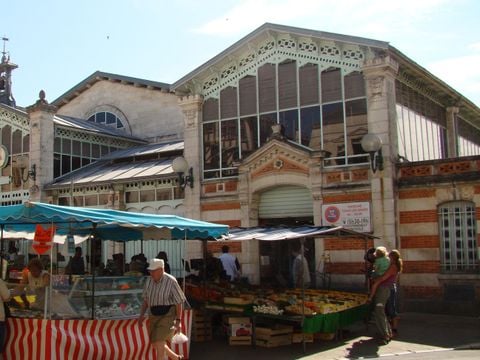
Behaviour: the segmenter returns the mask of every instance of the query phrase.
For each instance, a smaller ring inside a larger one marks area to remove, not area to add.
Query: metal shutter
[[[262,193],[260,198],[259,207],[259,218],[265,219],[272,218],[283,218],[290,217],[294,218],[299,217],[313,217],[313,210],[312,197],[310,192],[307,188],[294,186],[280,186]]]

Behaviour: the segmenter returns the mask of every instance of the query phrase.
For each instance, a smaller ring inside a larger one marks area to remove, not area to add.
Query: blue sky
[[[97,70],[167,83],[173,83],[266,22],[357,36],[386,41],[475,103],[480,107],[480,1],[472,0],[247,0],[240,1],[226,0],[216,1],[202,0],[14,0],[2,12],[0,35],[9,38],[6,47],[13,62],[20,66],[13,74],[14,96],[19,106],[29,106],[35,102],[41,89],[45,90],[48,101],[53,101]]]

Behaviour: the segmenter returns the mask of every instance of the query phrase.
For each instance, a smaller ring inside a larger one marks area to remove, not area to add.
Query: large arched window
[[[114,114],[110,112],[105,111],[101,111],[94,114],[88,118],[88,121],[90,121],[112,127],[116,129],[125,129],[125,125],[123,123],[120,118],[119,118]]]
[[[478,257],[476,215],[476,209],[474,203],[467,201],[455,201],[442,204],[439,208],[439,230],[441,245],[441,267],[444,272],[473,272],[479,268]]]

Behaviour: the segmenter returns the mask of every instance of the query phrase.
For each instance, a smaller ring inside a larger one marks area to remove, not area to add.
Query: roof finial
[[[6,63],[9,60],[6,55],[7,54],[6,49],[6,42],[10,40],[8,38],[4,36],[5,37],[2,37],[3,44],[2,59],[2,63]]]

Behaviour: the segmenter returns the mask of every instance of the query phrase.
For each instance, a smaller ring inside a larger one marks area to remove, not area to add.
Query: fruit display
[[[217,310],[234,310],[238,312],[249,310],[255,313],[259,313],[271,315],[299,315],[312,316],[318,314],[326,314],[339,312],[366,304],[368,296],[363,293],[357,293],[331,290],[311,289],[299,290],[301,289],[293,289],[277,290],[261,288],[250,288],[246,289],[224,288],[220,287],[216,284],[209,284],[203,288],[192,288],[187,285],[187,296],[192,295],[196,297],[201,294],[201,298],[206,300],[206,308]],[[189,288],[194,291],[189,292]]]

